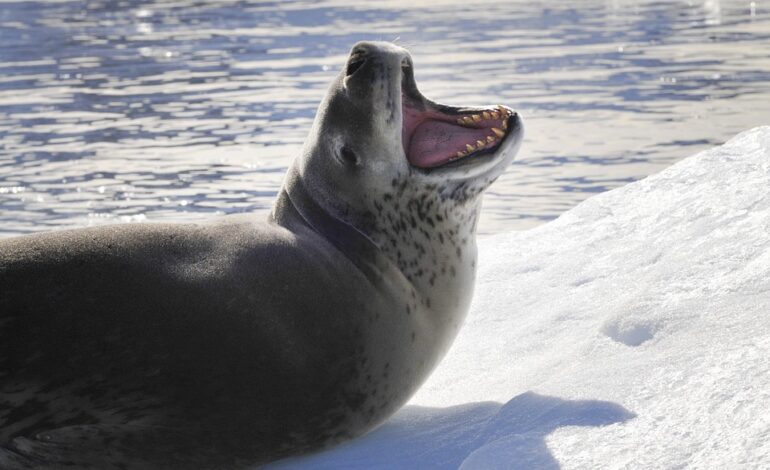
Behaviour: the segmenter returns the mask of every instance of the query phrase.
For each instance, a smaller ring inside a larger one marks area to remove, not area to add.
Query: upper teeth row
[[[457,119],[457,123],[462,125],[467,124],[471,124],[479,122],[482,120],[498,120],[502,118],[505,122],[510,115],[510,111],[501,105],[498,105],[497,109],[493,111],[484,111],[480,113],[464,116]]]

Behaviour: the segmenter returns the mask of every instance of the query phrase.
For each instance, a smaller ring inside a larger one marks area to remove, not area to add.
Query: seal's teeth
[[[498,128],[492,127],[494,128],[491,128],[492,131],[497,137],[502,138],[505,134],[506,133],[502,130]],[[504,121],[504,125],[505,127],[505,123]]]
[[[469,144],[466,144],[466,148],[468,152],[472,152],[476,149],[474,147]]]
[[[500,118],[500,114],[498,111],[494,111],[490,113],[491,119],[496,120]]]
[[[508,124],[507,119],[505,120],[503,120],[502,125],[503,129],[507,129],[508,128]]]
[[[484,119],[486,120],[490,120],[491,118],[491,116],[489,112],[485,111],[482,114]]]
[[[473,121],[476,122],[477,122],[481,121],[481,117],[477,114],[475,114],[471,116]]]
[[[458,151],[456,154],[456,158],[461,158],[468,154],[464,153],[466,152]]]
[[[479,149],[483,148],[486,144],[484,141],[478,140],[476,142],[476,147]]]
[[[501,115],[505,117],[506,115],[507,117],[509,113],[507,109],[501,105],[497,105],[497,107]]]
[[[467,116],[466,115],[463,119],[464,123],[467,124],[473,123],[473,119],[471,117]]]
[[[465,123],[464,118],[458,118],[456,121],[457,123],[461,125]]]
[[[495,141],[495,139],[494,137],[490,135],[491,136],[487,136],[486,139],[487,143],[491,143]]]

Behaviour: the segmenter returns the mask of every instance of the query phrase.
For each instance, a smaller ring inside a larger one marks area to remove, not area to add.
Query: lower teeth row
[[[501,125],[502,129],[495,127],[490,128],[494,135],[488,135],[485,140],[476,140],[475,145],[466,144],[466,150],[457,152],[455,158],[462,158],[474,152],[493,145],[498,139],[503,137],[508,126],[508,119],[510,112],[502,106],[498,106],[497,110],[491,112],[485,111],[479,114],[475,114],[470,116],[466,116],[457,120],[458,124],[465,124],[479,122],[482,118],[486,120],[493,119],[497,120],[502,116]]]

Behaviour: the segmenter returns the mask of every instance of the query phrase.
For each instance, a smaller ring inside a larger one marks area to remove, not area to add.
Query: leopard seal
[[[251,216],[226,217],[210,222],[179,224],[134,224],[61,231],[0,240],[0,468],[203,469],[247,467],[327,447],[366,432],[394,413],[417,389],[448,349],[469,307],[475,275],[476,252],[474,236],[483,192],[511,161],[522,139],[520,116],[507,107],[450,107],[429,101],[416,88],[409,52],[390,43],[362,42],[354,46],[346,64],[328,90],[300,155],[293,161],[267,222]]]

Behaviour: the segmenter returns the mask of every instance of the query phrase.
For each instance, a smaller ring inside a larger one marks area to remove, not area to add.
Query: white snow
[[[591,198],[552,222],[530,231],[510,233],[480,240],[479,279],[473,306],[453,349],[410,403],[379,429],[344,446],[305,458],[287,460],[269,468],[358,469],[635,468],[770,468],[770,126],[744,132],[724,145],[699,154],[643,180]]]

